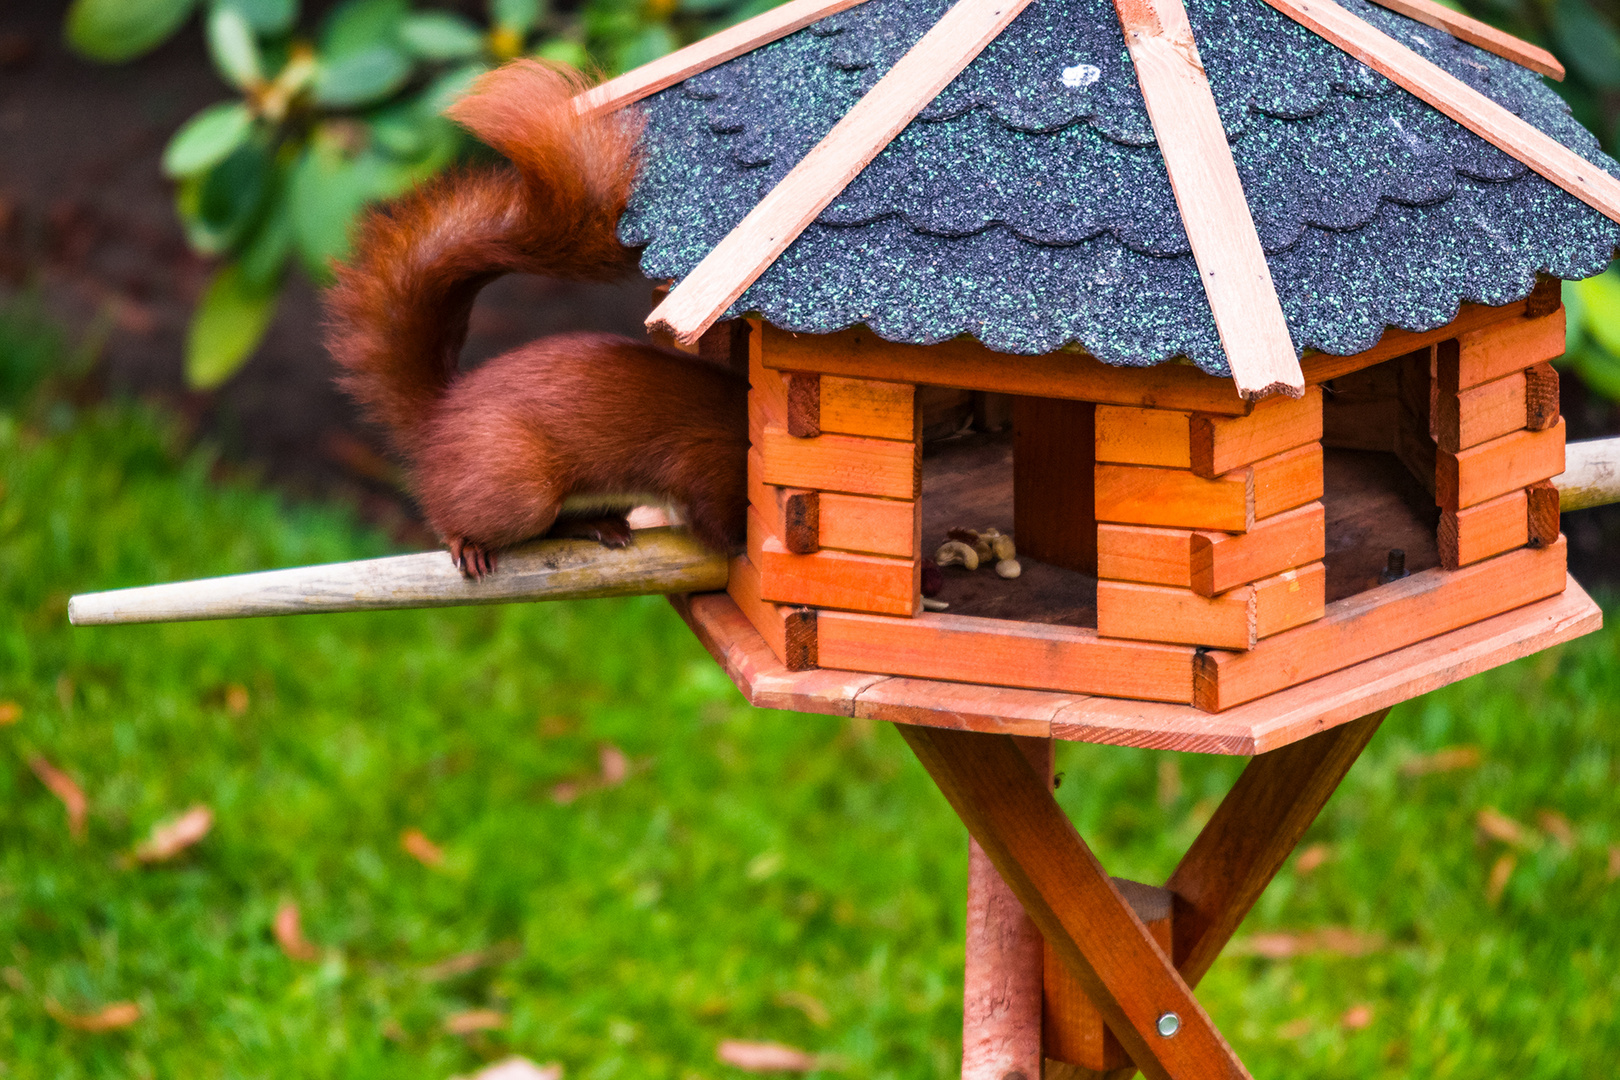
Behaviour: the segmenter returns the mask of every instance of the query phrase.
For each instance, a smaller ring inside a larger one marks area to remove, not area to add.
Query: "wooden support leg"
[[[1128,905],[1011,737],[904,725],[899,730],[1067,969],[1078,979],[1133,1060],[1154,1080],[1235,1080],[1249,1076],[1148,931]]]

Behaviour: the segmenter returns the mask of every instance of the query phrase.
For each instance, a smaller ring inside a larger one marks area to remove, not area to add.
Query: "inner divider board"
[[[1014,536],[1018,550],[1025,555],[1059,567],[1095,576],[1097,562],[1094,475],[1090,465],[1095,443],[1095,407],[1091,403],[1019,396],[1012,399]]]
[[[1566,541],[1561,537],[1545,548],[1521,548],[1454,571],[1430,569],[1332,603],[1321,619],[1275,636],[1244,652],[1206,651],[1197,656],[1196,705],[1203,710],[1217,712],[1562,592],[1566,581]]]
[[[1552,427],[1540,432],[1520,430],[1455,453],[1438,449],[1435,460],[1435,496],[1442,509],[1456,511],[1560,474],[1565,468],[1565,427],[1561,419]]]
[[[759,573],[747,556],[736,556],[731,561],[727,591],[739,609],[760,634],[778,660],[790,671],[802,671],[817,667],[816,632],[816,611],[812,608],[776,604],[761,599]]]
[[[818,654],[823,668],[998,686],[1021,687],[1165,702],[1191,703],[1194,649],[1181,646],[1103,639],[1093,629],[1026,623],[927,612],[912,619],[823,611],[817,618]]]
[[[1434,405],[1433,431],[1439,448],[1453,453],[1528,427],[1527,378],[1524,372],[1515,373],[1450,394],[1437,394]]]
[[[759,573],[761,597],[772,602],[907,616],[920,612],[920,558],[902,559],[829,550],[806,554],[790,553],[781,539],[769,532],[759,512],[749,507],[747,555]]]
[[[1442,511],[1437,531],[1437,542],[1442,568],[1452,571],[1527,544],[1530,539],[1528,497],[1525,490],[1519,489],[1459,511]]]

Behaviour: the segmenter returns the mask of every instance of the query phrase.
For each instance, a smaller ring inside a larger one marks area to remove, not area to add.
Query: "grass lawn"
[[[749,709],[661,599],[75,630],[65,621],[71,591],[383,553],[386,545],[338,508],[292,506],[241,482],[211,483],[209,465],[142,408],[36,404],[0,412],[0,704],[0,841],[0,1077],[451,1077],[511,1052],[564,1064],[567,1078],[741,1076],[714,1058],[721,1038],[773,1039],[826,1055],[822,1076],[944,1078],[958,1068],[965,833],[889,727]],[[1612,629],[1398,708],[1243,931],[1248,953],[1222,959],[1199,993],[1256,1077],[1582,1078],[1611,1075],[1620,1032],[1620,636]],[[1161,881],[1243,763],[1230,759],[1065,745],[1061,799],[1116,874]],[[129,855],[157,823],[200,802],[215,813],[212,832],[172,861],[142,866]],[[89,798],[82,841],[30,763],[42,758],[68,774]],[[315,956],[290,960],[271,931],[279,905],[296,903]],[[94,1033],[65,1022],[126,1000],[141,1009],[133,1025]],[[402,850],[401,833],[415,828],[443,851],[435,866]],[[446,1021],[478,1010],[499,1027],[455,1035]]]

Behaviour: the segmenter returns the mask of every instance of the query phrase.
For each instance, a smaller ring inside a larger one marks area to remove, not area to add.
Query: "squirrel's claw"
[[[453,562],[466,578],[479,582],[487,574],[493,573],[496,565],[496,559],[493,552],[481,545],[462,538],[456,538],[449,541],[449,551]]]

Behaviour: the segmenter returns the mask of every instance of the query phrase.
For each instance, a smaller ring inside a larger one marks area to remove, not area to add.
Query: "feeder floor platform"
[[[1188,706],[821,669],[793,672],[784,666],[725,592],[671,596],[673,605],[751,703],[759,707],[866,718],[926,726],[1117,745],[1248,756],[1263,753],[1598,629],[1602,611],[1571,577],[1563,593],[1215,714]]]

